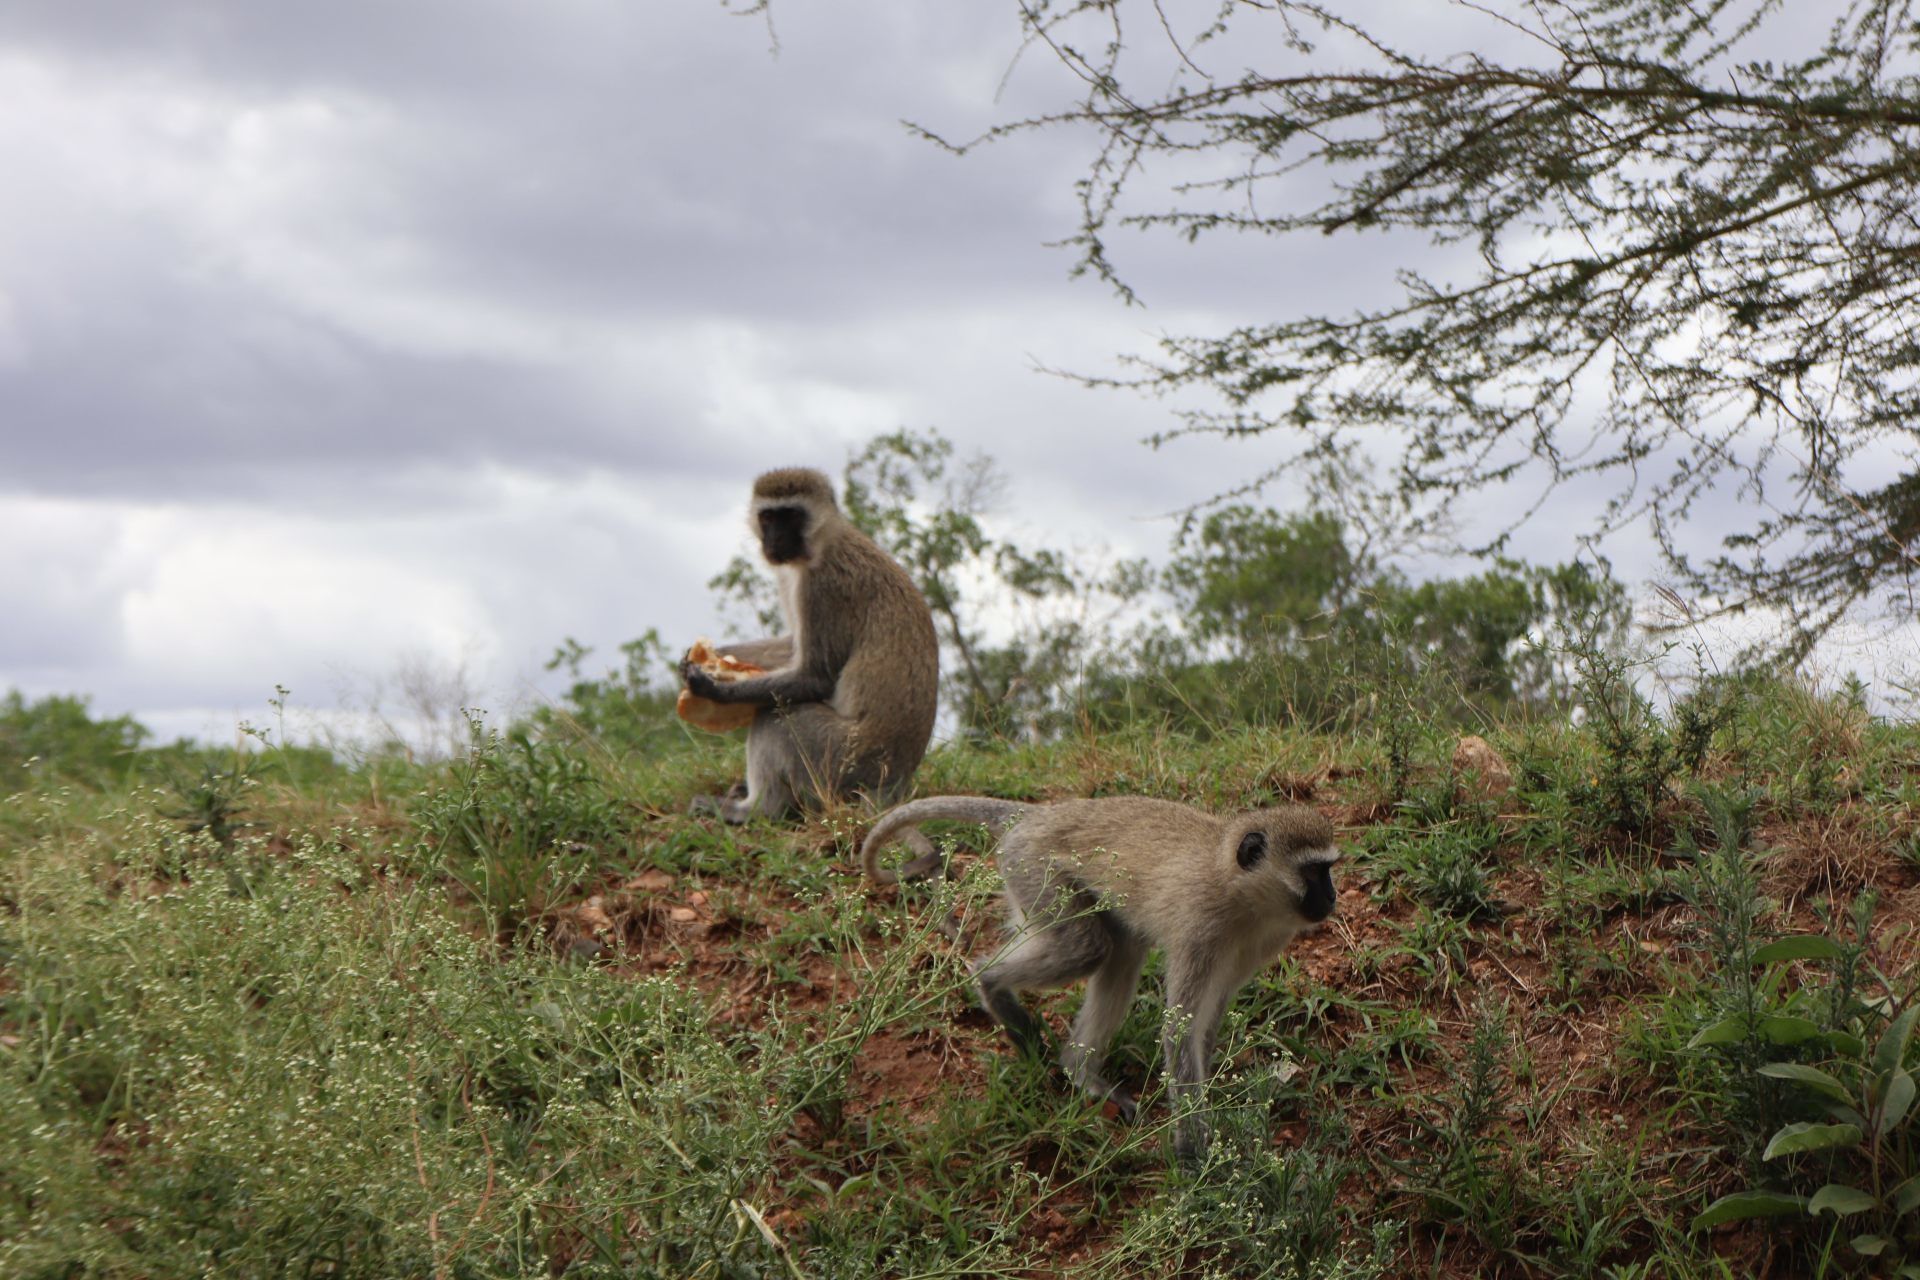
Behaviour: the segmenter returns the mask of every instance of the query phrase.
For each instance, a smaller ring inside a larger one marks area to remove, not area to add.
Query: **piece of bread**
[[[724,733],[751,724],[759,708],[754,705],[717,703],[695,695],[683,687],[677,698],[676,712],[680,718],[697,728],[716,733]],[[687,657],[719,681],[732,681],[764,673],[764,668],[716,651],[706,639],[700,639],[689,649]]]

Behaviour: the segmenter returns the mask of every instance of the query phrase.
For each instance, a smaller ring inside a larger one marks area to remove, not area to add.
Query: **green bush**
[[[1374,828],[1367,841],[1374,847],[1378,872],[1392,872],[1393,882],[1407,896],[1443,914],[1467,921],[1497,920],[1506,910],[1495,894],[1490,877],[1491,855],[1501,841],[1498,826],[1486,818],[1462,817],[1421,831],[1396,826]]]
[[[128,715],[100,720],[92,718],[88,697],[51,695],[29,702],[16,689],[0,697],[0,793],[21,789],[34,774],[96,786],[133,774],[136,753],[151,734]]]
[[[599,867],[630,852],[631,812],[593,762],[585,755],[517,726],[503,738],[476,730],[473,750],[447,765],[444,781],[420,801],[415,817],[431,867],[445,873],[486,909],[501,933],[513,933],[538,920]]]
[[[593,650],[569,638],[546,664],[547,671],[566,670],[571,683],[559,702],[539,707],[529,716],[528,730],[553,740],[586,740],[613,754],[651,756],[682,742],[688,734],[674,713],[678,685],[672,677],[673,659],[655,629],[620,647],[621,665],[596,678],[583,673],[583,665]]]

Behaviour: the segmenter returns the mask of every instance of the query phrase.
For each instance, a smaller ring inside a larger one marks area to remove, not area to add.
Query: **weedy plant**
[[[236,753],[235,759],[225,766],[209,761],[203,763],[198,773],[174,773],[170,779],[170,787],[175,803],[160,810],[161,816],[181,822],[189,836],[205,832],[224,850],[231,850],[238,834],[249,825],[240,819],[247,810],[245,798],[258,784],[259,761],[244,753]]]
[[[1920,1280],[1920,1148],[1912,1119],[1917,1084],[1907,1061],[1920,1008],[1911,985],[1891,979],[1872,962],[1871,897],[1855,903],[1850,940],[1809,933],[1784,937],[1756,949],[1750,958],[1771,975],[1758,989],[1772,993],[1790,964],[1806,962],[1827,967],[1825,988],[1801,989],[1790,1002],[1721,1020],[1698,1034],[1695,1045],[1721,1045],[1756,1039],[1774,1051],[1814,1060],[1773,1060],[1756,1067],[1757,1076],[1784,1084],[1785,1108],[1810,1117],[1783,1124],[1768,1139],[1762,1157],[1777,1185],[1736,1192],[1714,1202],[1693,1221],[1694,1230],[1744,1218],[1833,1215],[1832,1233],[1845,1234],[1853,1254],[1880,1260],[1895,1276]],[[1878,989],[1863,993],[1863,979]]]
[[[1371,1249],[1352,1238],[1366,1235],[1339,1194],[1343,1181],[1363,1171],[1361,1163],[1337,1149],[1350,1137],[1321,1114],[1303,1145],[1277,1150],[1271,1133],[1275,1108],[1304,1095],[1295,1063],[1283,1061],[1228,1076],[1223,1072],[1208,1084],[1207,1109],[1215,1136],[1204,1165],[1186,1175],[1173,1177],[1128,1221],[1115,1249],[1102,1258],[1094,1274],[1120,1276],[1167,1274],[1307,1280],[1319,1277],[1359,1280],[1384,1274],[1399,1224],[1388,1219],[1370,1224]],[[1128,1140],[1160,1142],[1162,1126],[1155,1125]]]
[[[1495,893],[1491,878],[1491,854],[1501,841],[1498,827],[1481,818],[1460,818],[1421,832],[1397,827],[1375,828],[1381,843],[1376,855],[1378,870],[1392,872],[1397,889],[1433,911],[1463,921],[1488,921],[1500,918],[1507,909]]]
[[[448,765],[445,784],[427,794],[415,814],[429,861],[488,911],[500,933],[513,934],[540,919],[565,895],[580,885],[599,864],[629,847],[629,813],[587,755],[548,742],[519,726],[503,737],[474,724],[472,749]]]
[[[1692,865],[1683,890],[1694,910],[1701,936],[1699,947],[1712,967],[1703,991],[1708,1022],[1686,1045],[1688,1050],[1710,1049],[1717,1072],[1700,1090],[1706,1107],[1717,1110],[1748,1169],[1757,1169],[1759,1138],[1781,1122],[1779,1090],[1754,1073],[1771,1052],[1769,1035],[1792,1035],[1806,1020],[1783,1005],[1801,998],[1784,987],[1785,972],[1760,967],[1766,939],[1762,922],[1770,906],[1761,895],[1749,848],[1758,791],[1723,784],[1695,788],[1713,837],[1710,849],[1700,850],[1690,830],[1681,831],[1676,848]]]
[[[1499,1249],[1513,1247],[1519,1174],[1504,1143],[1492,1131],[1511,1081],[1506,1067],[1511,1047],[1506,1006],[1488,1003],[1478,1011],[1449,1109],[1438,1123],[1413,1117],[1424,1137],[1425,1161],[1405,1168],[1408,1192],[1440,1220],[1467,1223],[1478,1237]]]
[[[1640,843],[1652,839],[1659,832],[1662,805],[1675,778],[1699,775],[1714,737],[1729,712],[1717,686],[1702,680],[1700,691],[1675,703],[1670,717],[1663,719],[1636,684],[1635,671],[1644,664],[1606,648],[1587,638],[1575,638],[1569,650],[1578,678],[1578,698],[1586,717],[1585,729],[1595,751],[1589,773],[1567,780],[1567,798],[1573,812],[1585,817],[1590,836],[1619,835]]]

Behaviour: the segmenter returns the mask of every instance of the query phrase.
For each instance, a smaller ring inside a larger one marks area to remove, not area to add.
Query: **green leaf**
[[[1817,1024],[1807,1019],[1788,1015],[1770,1015],[1760,1019],[1758,1029],[1761,1035],[1772,1043],[1780,1045],[1791,1045],[1822,1037],[1824,1033]]]
[[[1798,935],[1777,940],[1756,950],[1753,956],[1753,963],[1762,964],[1799,959],[1838,959],[1844,954],[1842,948],[1829,937],[1818,935]]]
[[[1916,1175],[1903,1182],[1892,1194],[1891,1199],[1897,1214],[1903,1215],[1912,1212],[1916,1207],[1920,1207],[1920,1175]]]
[[[1879,1207],[1880,1203],[1875,1197],[1856,1188],[1842,1184],[1828,1184],[1820,1189],[1807,1204],[1807,1212],[1815,1216],[1829,1209],[1838,1215],[1845,1216]]]
[[[1920,1019],[1920,1002],[1909,1007],[1896,1017],[1882,1036],[1874,1051],[1874,1068],[1883,1075],[1902,1066],[1908,1042],[1912,1034],[1916,1019]]]
[[[1732,1221],[1764,1217],[1797,1214],[1807,1210],[1807,1197],[1767,1191],[1748,1191],[1730,1194],[1717,1200],[1693,1220],[1690,1230],[1697,1231]]]
[[[1894,1072],[1890,1083],[1886,1087],[1874,1128],[1875,1137],[1883,1136],[1892,1130],[1906,1115],[1915,1099],[1917,1085],[1912,1075],[1903,1069]]]
[[[1771,1160],[1777,1156],[1840,1147],[1857,1146],[1864,1135],[1859,1127],[1851,1124],[1822,1124],[1810,1122],[1800,1122],[1785,1126],[1774,1135],[1763,1154],[1763,1160]]]
[[[874,1186],[878,1182],[875,1174],[869,1172],[852,1176],[846,1179],[833,1194],[833,1198],[837,1201],[850,1198]]]
[[[1845,1057],[1854,1060],[1865,1059],[1867,1049],[1864,1040],[1847,1032],[1841,1031],[1833,1031],[1826,1034],[1825,1040],[1836,1052]]]
[[[1875,1234],[1863,1234],[1852,1239],[1850,1243],[1855,1252],[1870,1257],[1877,1256],[1883,1252],[1889,1242],[1886,1237]]]
[[[1772,1078],[1790,1080],[1803,1084],[1816,1091],[1844,1104],[1850,1104],[1853,1100],[1847,1088],[1835,1077],[1814,1067],[1790,1063],[1770,1063],[1759,1068],[1759,1074]]]
[[[1733,1015],[1701,1030],[1690,1040],[1687,1047],[1691,1049],[1739,1042],[1747,1034],[1747,1021],[1744,1015]]]
[[[1896,1280],[1920,1280],[1920,1265],[1912,1264],[1905,1264],[1896,1270],[1895,1274]]]

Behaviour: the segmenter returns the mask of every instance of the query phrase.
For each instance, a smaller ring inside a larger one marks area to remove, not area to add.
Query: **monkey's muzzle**
[[[1304,869],[1305,892],[1301,901],[1301,914],[1308,920],[1316,923],[1324,921],[1332,914],[1336,903],[1336,894],[1332,883],[1330,867],[1325,864],[1316,864]]]

